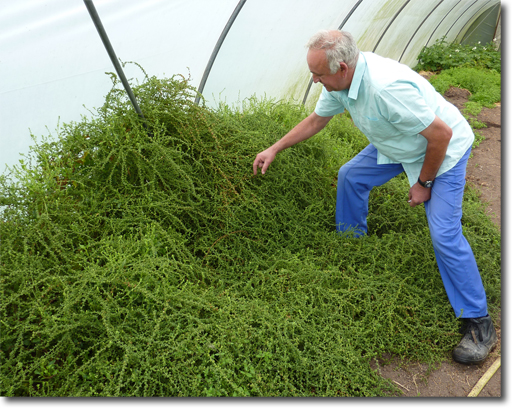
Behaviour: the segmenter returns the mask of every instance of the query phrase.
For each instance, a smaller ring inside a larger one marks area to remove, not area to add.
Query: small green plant
[[[486,124],[474,118],[470,117],[468,119],[469,123],[474,130],[485,128],[487,127]]]
[[[469,101],[464,104],[465,108],[463,109],[463,113],[466,115],[471,115],[475,116],[479,115],[482,110],[483,106],[478,102],[473,101]]]
[[[422,71],[420,70],[439,72],[439,71],[457,67],[473,67],[494,70],[499,73],[501,72],[501,52],[497,48],[494,42],[483,45],[479,42],[474,45],[465,45],[445,42],[445,37],[438,40],[430,46],[424,47],[418,57],[418,63],[414,69],[417,71]]]
[[[47,380],[52,378],[55,377],[58,372],[55,365],[55,360],[51,360],[48,364],[43,361],[40,365],[39,369],[34,371],[34,373],[44,380]]]
[[[497,103],[501,101],[501,75],[496,71],[465,67],[459,68],[452,68],[442,71],[440,74],[432,76],[429,80],[438,92],[443,94],[452,86],[465,89],[471,93],[469,101],[473,102],[492,108]],[[476,111],[478,106],[476,105],[470,109]]]
[[[474,130],[475,139],[472,145],[472,149],[474,149],[479,146],[481,142],[485,140],[485,138],[483,134],[481,132]],[[470,154],[473,155],[473,153]]]

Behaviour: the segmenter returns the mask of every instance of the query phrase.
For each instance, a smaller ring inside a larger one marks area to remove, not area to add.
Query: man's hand
[[[257,169],[261,167],[261,173],[264,174],[271,163],[274,159],[276,155],[276,150],[271,147],[261,152],[257,155],[255,160],[253,166],[254,175],[257,175]]]
[[[421,180],[426,181],[428,180],[433,181],[437,174],[437,172],[445,157],[450,140],[452,136],[452,129],[442,120],[436,115],[434,121],[424,130],[419,133],[426,138],[427,142],[426,152],[424,162],[420,174]],[[431,188],[425,188],[417,182],[409,189],[409,203],[412,208],[423,203],[431,198]]]
[[[422,181],[434,180],[441,165],[445,157],[450,140],[452,136],[452,129],[442,120],[436,115],[434,120],[424,131],[420,132],[427,140],[426,152],[424,162],[419,176]],[[425,188],[417,182],[409,189],[409,203],[412,208],[423,203],[431,198],[431,188]]]
[[[409,193],[409,203],[411,207],[414,207],[421,204],[430,199],[431,195],[431,188],[424,188],[417,182],[410,188]]]
[[[258,154],[253,164],[254,175],[257,175],[258,168],[262,168],[262,174],[264,174],[271,163],[274,159],[278,152],[283,150],[309,138],[323,129],[332,117],[321,117],[314,112],[304,119],[276,143],[267,149]]]

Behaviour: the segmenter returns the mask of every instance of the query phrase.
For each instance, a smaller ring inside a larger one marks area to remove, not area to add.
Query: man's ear
[[[345,62],[341,62],[339,63],[340,69],[342,72],[344,78],[346,76],[348,71],[348,67],[346,63]]]

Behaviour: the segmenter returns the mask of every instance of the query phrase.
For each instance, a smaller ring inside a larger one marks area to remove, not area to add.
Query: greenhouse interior
[[[0,395],[17,397],[154,396],[168,397],[231,396],[331,396],[399,396],[407,391],[399,383],[380,376],[380,364],[388,357],[433,366],[448,359],[460,336],[438,270],[423,206],[412,208],[407,204],[409,184],[404,173],[370,192],[369,235],[361,239],[337,234],[334,227],[337,169],[369,144],[346,113],[337,115],[320,134],[280,154],[265,176],[252,174],[254,157],[279,139],[314,110],[324,85],[314,81],[306,59],[308,39],[321,29],[351,32],[360,51],[373,53],[429,73],[434,87],[485,85],[486,90],[474,91],[465,112],[478,138],[475,116],[484,107],[500,106],[500,69],[502,5],[499,0],[52,0],[3,1],[0,16],[0,166],[0,189],[2,294]],[[475,190],[465,188],[462,224],[482,275],[492,318],[497,324],[501,308],[501,232],[488,216]],[[451,50],[452,68],[432,66],[418,57],[438,48]],[[458,67],[481,71],[486,79],[477,81],[473,70],[460,75],[471,83],[449,79]],[[453,54],[461,50],[482,63],[455,62]]]
[[[308,1],[234,0],[155,1],[115,0],[98,0],[94,3],[118,58],[124,62],[135,61],[149,74],[159,77],[180,74],[190,79],[212,106],[221,101],[234,104],[254,95],[288,99],[313,104],[322,89],[320,85],[310,86],[310,74],[305,61],[305,42],[319,29],[336,28],[352,32],[361,51],[372,51],[413,67],[422,48],[444,37],[450,42],[488,43],[497,36],[500,45],[500,0],[448,0],[429,2],[417,0]],[[0,164],[17,165],[20,152],[26,152],[31,143],[30,132],[38,136],[55,131],[59,122],[75,121],[88,114],[87,109],[101,105],[112,84],[105,72],[113,72],[114,68],[83,2],[79,0],[25,0],[3,4],[1,17],[3,32],[0,38],[0,49],[4,58],[0,65],[3,120],[0,124]],[[128,66],[125,75],[130,78],[142,78],[139,69]]]

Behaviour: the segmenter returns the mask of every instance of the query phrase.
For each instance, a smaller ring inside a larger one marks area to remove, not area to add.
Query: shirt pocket
[[[371,116],[361,116],[359,119],[359,127],[362,132],[366,135],[374,134],[379,131],[380,125],[381,122],[379,118]]]

